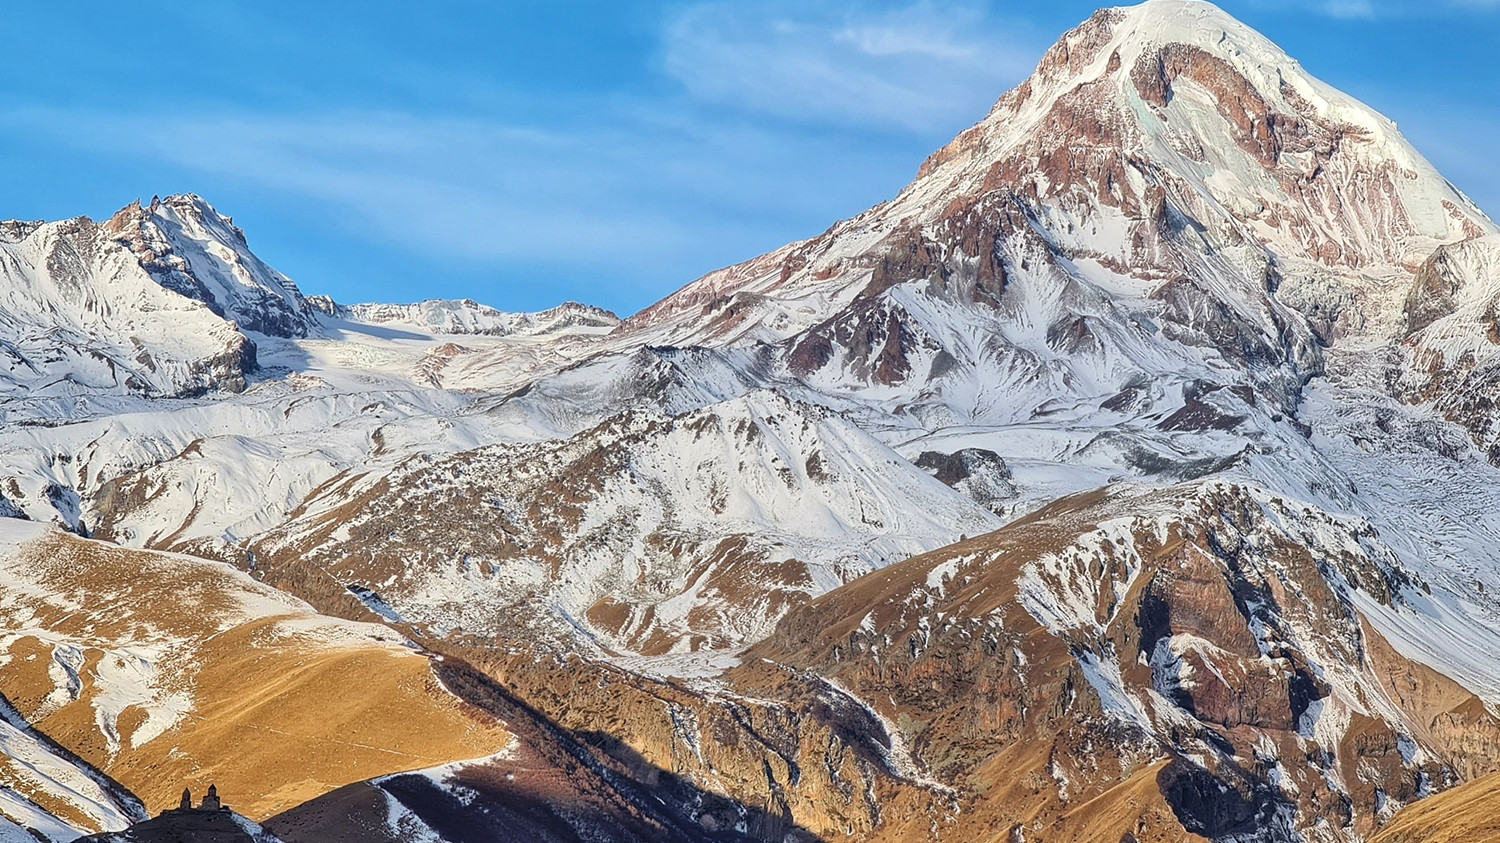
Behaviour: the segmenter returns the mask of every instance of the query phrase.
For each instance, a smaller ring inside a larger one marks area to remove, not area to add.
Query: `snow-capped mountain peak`
[[[1317,81],[1274,45],[1207,2],[1161,1],[1098,13],[1049,50],[1034,75],[928,162],[897,197],[817,236],[701,279],[626,321],[578,303],[517,315],[466,300],[344,306],[298,289],[254,257],[233,222],[193,195],[130,205],[108,222],[0,223],[0,511],[130,546],[231,562],[256,581],[179,556],[117,551],[59,536],[10,561],[15,626],[58,617],[71,637],[8,656],[0,693],[45,674],[46,716],[88,708],[75,642],[123,653],[156,633],[133,626],[101,642],[79,595],[39,603],[98,557],[97,571],[165,570],[170,604],[185,580],[218,594],[285,588],[327,613],[396,625],[435,660],[442,691],[500,718],[525,746],[460,781],[429,773],[423,803],[450,828],[459,807],[487,814],[542,779],[548,805],[574,780],[631,813],[691,805],[681,836],[646,833],[609,840],[863,839],[1168,840],[1358,843],[1407,802],[1500,767],[1500,672],[1494,664],[1500,617],[1500,232],[1371,109]],[[340,790],[300,813],[307,822],[360,801],[409,841],[419,812]],[[116,705],[102,744],[127,759],[143,723]],[[224,628],[222,607],[195,627],[229,658],[248,640]],[[240,746],[199,731],[197,744],[246,765]],[[359,712],[360,730],[405,722]],[[152,803],[177,796],[151,774]]]
[[[624,330],[650,332],[658,340],[701,342],[774,341],[789,338],[890,287],[889,278],[915,271],[967,279],[958,298],[1000,301],[1000,289],[1035,267],[1043,252],[1070,263],[1061,273],[1076,277],[1080,259],[1097,262],[1141,299],[1159,294],[1161,283],[1202,274],[1200,263],[1217,263],[1222,282],[1206,294],[1268,328],[1265,293],[1305,315],[1325,342],[1351,334],[1389,336],[1399,329],[1407,281],[1438,246],[1495,232],[1494,224],[1402,138],[1393,122],[1311,76],[1282,50],[1214,5],[1193,0],[1155,0],[1140,6],[1102,10],[1051,47],[1031,77],[999,100],[986,118],[927,159],[915,180],[891,201],[835,226],[823,235],[705,277],[628,321]]]
[[[1085,159],[1066,153],[1081,148],[1119,156],[1116,178],[1101,194],[1147,192],[1154,183],[1173,193],[1171,181],[1180,178],[1199,200],[1233,220],[1284,259],[1301,259],[1332,268],[1361,270],[1418,266],[1437,244],[1493,232],[1492,223],[1405,141],[1394,123],[1355,99],[1318,80],[1275,44],[1210,3],[1193,0],[1154,0],[1139,6],[1100,11],[1046,53],[1034,76],[1000,100],[987,118],[929,161],[922,173],[937,184],[913,187],[918,194],[975,188],[994,178],[997,163],[1010,185],[1046,198],[1066,194]]]
[[[293,281],[268,266],[250,251],[243,232],[202,198],[189,193],[156,199],[144,208],[138,200],[120,211],[102,226],[107,236],[128,249],[159,284],[168,289],[204,303],[219,316],[234,320],[241,329],[282,337],[306,336],[316,322]]]

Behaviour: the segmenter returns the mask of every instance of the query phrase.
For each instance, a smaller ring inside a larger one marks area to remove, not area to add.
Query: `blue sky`
[[[813,234],[896,193],[928,153],[976,120],[1003,91],[1022,79],[1057,35],[1086,17],[1097,4],[1067,0],[743,0],[692,2],[541,0],[363,0],[80,3],[8,3],[0,44],[6,78],[0,86],[0,218],[104,217],[136,197],[191,191],[202,195],[246,229],[252,249],[311,291],[349,302],[467,296],[506,309],[537,309],[573,298],[631,313],[705,272]],[[1500,0],[1227,0],[1220,5],[1280,43],[1312,72],[1397,119],[1410,140],[1485,208],[1500,214],[1500,78],[1492,55],[1500,39]]]

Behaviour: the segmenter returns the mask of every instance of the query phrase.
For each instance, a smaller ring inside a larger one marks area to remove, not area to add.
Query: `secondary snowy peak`
[[[573,332],[603,332],[616,327],[620,321],[616,315],[604,309],[569,301],[556,307],[533,313],[504,312],[470,300],[428,300],[412,304],[357,304],[346,307],[320,296],[315,304],[330,315],[357,322],[396,328],[407,328],[427,333],[447,335],[532,336]]]
[[[0,221],[0,394],[20,393],[32,398],[108,393],[153,396],[176,396],[245,388],[247,374],[256,368],[256,345],[247,333],[304,338],[316,325],[316,315],[291,281],[265,264],[249,250],[242,232],[198,196],[185,195],[132,203],[101,224],[85,217],[55,222]]]
[[[315,324],[314,315],[293,281],[265,264],[249,250],[243,231],[198,196],[187,194],[152,200],[148,207],[137,201],[118,212],[102,228],[111,240],[129,249],[145,270],[164,288],[206,304],[215,314],[235,321],[240,329],[282,337],[305,337]]]
[[[119,247],[102,227],[85,218],[50,223],[0,223],[0,395],[31,398],[99,392],[178,396],[213,389],[243,389],[246,372],[255,366],[255,345],[201,302],[164,287],[126,250]]]

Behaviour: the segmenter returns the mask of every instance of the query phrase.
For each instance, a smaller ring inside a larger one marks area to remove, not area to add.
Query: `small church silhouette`
[[[222,804],[217,792],[216,784],[210,784],[206,794],[197,808],[192,805],[192,796],[190,788],[184,789],[179,807],[167,813],[202,811],[227,811],[228,807]]]

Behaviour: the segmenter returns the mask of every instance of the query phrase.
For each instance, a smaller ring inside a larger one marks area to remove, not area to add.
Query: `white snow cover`
[[[629,472],[604,476],[557,548],[560,561],[516,559],[486,551],[484,541],[493,528],[482,522],[471,540],[467,526],[438,528],[446,539],[398,538],[389,551],[409,556],[410,564],[399,583],[368,583],[401,617],[447,629],[503,631],[518,597],[543,593],[559,621],[572,625],[603,597],[643,603],[618,634],[594,633],[614,649],[629,652],[629,641],[658,633],[680,638],[685,648],[696,633],[709,633],[730,649],[763,636],[781,615],[771,594],[726,593],[714,580],[742,557],[760,557],[773,578],[764,585],[808,595],[822,594],[859,574],[948,542],[958,535],[984,533],[1002,524],[994,515],[923,473],[878,440],[825,409],[798,404],[775,393],[758,391],[675,417],[642,411],[566,443],[492,447],[455,455],[452,464],[417,462],[399,468],[389,477],[399,491],[362,504],[358,513],[342,515],[343,494],[312,500],[288,529],[278,531],[268,550],[291,547],[319,564],[339,564],[348,536],[407,503],[412,488],[435,503],[461,499],[481,490],[495,511],[527,510],[530,499],[513,500],[508,496],[549,478],[582,453],[601,446],[628,462]],[[784,560],[796,560],[809,581],[773,579]],[[715,547],[735,537],[745,541],[743,552],[728,560],[715,558]],[[666,555],[658,547],[664,536],[683,545],[683,551]],[[449,547],[465,547],[457,560]]]
[[[1164,0],[1100,12],[1094,20],[1064,37],[1058,66],[1045,63],[1022,88],[1024,97],[1011,93],[893,200],[838,225],[817,240],[793,244],[763,257],[701,278],[626,324],[659,344],[785,339],[848,307],[870,273],[843,269],[868,266],[857,258],[878,252],[893,230],[918,224],[923,232],[934,231],[955,198],[984,192],[994,163],[1026,152],[1038,137],[1047,135],[1047,121],[1064,100],[1088,89],[1091,109],[1123,126],[1120,152],[1134,162],[1126,174],[1136,192],[1164,186],[1171,201],[1211,228],[1201,236],[1216,241],[1223,233],[1212,228],[1236,229],[1227,241],[1212,244],[1210,260],[1228,260],[1246,265],[1224,275],[1230,285],[1256,280],[1254,262],[1267,250],[1277,256],[1296,304],[1330,306],[1349,296],[1363,301],[1370,329],[1393,329],[1405,288],[1398,279],[1440,245],[1496,231],[1489,220],[1400,135],[1394,122],[1313,77],[1282,49],[1207,1]],[[1275,112],[1322,122],[1345,133],[1326,161],[1315,157],[1312,151],[1284,149],[1273,170],[1240,145],[1218,96],[1190,78],[1178,78],[1166,108],[1157,108],[1144,100],[1132,71],[1142,62],[1149,66],[1163,47],[1187,45],[1226,63]],[[1039,172],[1021,177],[1041,187],[1035,210],[1053,243],[1130,265],[1141,260],[1130,248],[1139,223],[1095,196],[1049,195],[1047,176]],[[736,306],[752,312],[727,336],[710,333],[704,302],[734,298]],[[1286,175],[1305,175],[1318,168],[1338,175],[1327,180],[1331,190],[1347,191],[1321,200],[1288,187]],[[1113,292],[1138,300],[1159,288],[1159,279],[1123,279]],[[1225,290],[1233,307],[1254,308],[1244,299],[1253,289]],[[806,267],[787,276],[783,270],[791,256],[807,255]],[[1321,282],[1323,302],[1299,300],[1313,294],[1301,289]],[[1332,263],[1321,252],[1322,244],[1333,243],[1341,251]],[[1076,139],[1064,136],[1054,140],[1064,150]],[[1392,186],[1391,195],[1378,195],[1372,186]],[[1020,164],[1040,168],[1041,161],[1023,158]]]
[[[466,302],[328,307],[307,337],[254,336],[264,372],[244,394],[168,402],[84,395],[70,403],[29,395],[0,407],[0,467],[13,481],[0,491],[6,505],[39,519],[87,529],[104,517],[116,542],[228,553],[280,528],[315,495],[316,508],[329,512],[408,462],[495,446],[554,442],[577,436],[629,406],[668,418],[696,414],[755,424],[773,434],[754,444],[669,438],[636,447],[628,478],[613,479],[591,525],[622,511],[646,512],[641,521],[696,535],[746,534],[814,566],[816,594],[878,565],[1003,523],[910,465],[925,450],[991,449],[1005,461],[1017,492],[1006,517],[1017,517],[1056,497],[1126,478],[1175,481],[1226,469],[1337,511],[1365,511],[1328,473],[1343,473],[1279,419],[1285,410],[1215,385],[1245,383],[1244,364],[1203,345],[1164,339],[1158,278],[1121,268],[1132,223],[1109,205],[1078,207],[1049,199],[1035,209],[1054,244],[1089,252],[1048,266],[1011,254],[1011,300],[999,311],[935,298],[920,281],[897,284],[884,299],[918,333],[912,382],[885,386],[836,366],[796,377],[752,340],[779,341],[851,305],[869,275],[795,273],[782,285],[780,263],[801,244],[691,286],[667,301],[661,314],[606,334],[610,320],[580,305],[525,317]],[[940,162],[891,203],[840,225],[810,266],[830,267],[871,252],[903,217],[932,222],[951,196],[973,189],[992,159],[1023,142],[1061,97],[1102,79],[1113,92],[1098,105],[1129,115],[1139,153],[1188,182],[1208,215],[1258,226],[1236,203],[1248,195],[1285,205],[1284,190],[1232,142],[1206,93],[1187,80],[1161,114],[1144,103],[1128,72],[1136,60],[1169,43],[1187,42],[1229,63],[1273,106],[1358,128],[1350,165],[1403,171],[1401,205],[1423,233],[1408,245],[1419,250],[1454,235],[1450,202],[1467,218],[1483,219],[1375,113],[1313,79],[1275,47],[1207,3],[1158,1],[1108,15],[1107,38],[1084,67],[1040,70],[1025,101],[1007,97],[977,130],[988,139]],[[629,542],[584,556],[559,575],[515,561],[496,578],[474,577],[475,566],[448,565],[388,606],[395,615],[461,628],[489,610],[454,614],[453,605],[493,606],[498,592],[547,584],[558,596],[555,609],[571,624],[639,557]],[[252,257],[232,224],[196,197],[175,197],[137,213],[151,253],[170,246],[219,303],[302,302],[295,287]],[[1223,243],[1179,255],[1220,301],[1259,326],[1269,311],[1242,284],[1264,258],[1257,248]],[[758,293],[739,334],[701,336],[704,296],[729,290]],[[776,419],[797,416],[767,403],[775,395],[829,411],[812,439]],[[41,243],[62,224],[13,226],[7,248],[43,267]],[[215,319],[112,251],[120,272],[142,291]],[[672,627],[709,599],[687,588],[653,603],[660,622]],[[1059,319],[1084,318],[1098,345],[1060,350],[1048,335]],[[1238,427],[1172,430],[1163,421],[1202,404]],[[1361,220],[1323,219],[1346,244],[1364,244]],[[1270,236],[1262,246],[1289,261],[1310,261],[1302,246]],[[1178,149],[1183,136],[1196,136],[1216,159],[1189,159]],[[175,325],[150,347],[213,333]],[[830,466],[828,483],[806,477],[813,450]],[[648,343],[701,341],[716,348],[646,349]],[[960,361],[949,374],[926,377],[944,353]],[[741,634],[753,638],[775,621],[770,615],[748,622]],[[704,490],[723,488],[723,510],[703,507]],[[1394,271],[1372,250],[1364,276]]]
[[[86,219],[7,229],[0,227],[0,394],[23,398],[92,392],[179,393],[203,389],[237,377],[244,337],[203,303],[162,288],[124,248],[107,246],[108,236]]]
[[[145,257],[146,268],[163,286],[204,302],[217,314],[235,321],[241,329],[281,336],[302,336],[313,327],[312,315],[293,281],[266,265],[248,249],[243,232],[200,197],[188,193],[155,202],[146,209],[136,204],[118,213],[104,228],[117,243],[129,246],[138,258]]]
[[[926,450],[991,449],[1006,462],[1017,494],[1006,517],[1017,517],[1056,497],[1123,479],[1179,481],[1230,467],[1263,484],[1339,511],[1364,508],[1327,477],[1341,471],[1280,420],[1285,409],[1221,385],[1246,383],[1245,364],[1204,345],[1164,338],[1158,278],[1119,265],[1133,223],[1111,206],[1046,200],[1033,209],[1051,241],[1011,246],[1010,300],[998,311],[933,297],[918,280],[895,285],[882,300],[917,333],[911,382],[883,385],[835,366],[797,377],[753,341],[780,341],[851,306],[869,274],[795,272],[781,284],[781,262],[804,243],[688,287],[650,318],[606,334],[611,320],[579,305],[526,317],[463,302],[328,307],[305,336],[254,336],[263,372],[245,393],[170,402],[101,397],[92,387],[68,403],[30,394],[0,407],[4,504],[33,517],[85,530],[107,518],[111,539],[138,546],[166,546],[231,555],[308,507],[330,512],[411,460],[574,437],[626,408],[755,424],[772,434],[754,444],[669,437],[635,447],[628,478],[612,478],[584,531],[622,511],[645,512],[641,522],[699,536],[745,534],[813,566],[815,594],[879,565],[1003,523],[909,463]],[[1227,62],[1275,107],[1356,128],[1349,167],[1393,167],[1405,174],[1400,203],[1421,234],[1407,245],[1419,250],[1454,235],[1457,217],[1483,219],[1375,113],[1314,80],[1273,45],[1206,3],[1160,0],[1107,15],[1107,38],[1084,67],[1039,70],[1028,99],[1006,98],[976,130],[987,139],[939,162],[891,203],[838,226],[809,266],[826,268],[870,253],[904,217],[931,227],[951,196],[969,191],[988,173],[987,161],[1022,143],[1062,96],[1101,80],[1113,91],[1098,106],[1128,115],[1136,151],[1193,187],[1180,201],[1215,218],[1259,226],[1237,202],[1287,204],[1282,186],[1230,141],[1207,93],[1186,80],[1165,112],[1144,104],[1128,70],[1168,43],[1189,43]],[[146,253],[175,255],[222,310],[268,318],[276,303],[308,313],[294,285],[252,257],[237,229],[198,197],[175,197],[126,215]],[[474,566],[448,565],[388,605],[393,614],[458,630],[489,610],[454,614],[454,605],[494,606],[498,591],[549,585],[558,615],[572,624],[635,563],[641,532],[623,544],[583,555],[559,574],[514,561],[495,578],[474,576]],[[1288,261],[1311,261],[1303,246],[1268,235],[1261,247],[1212,242],[1172,247],[1221,302],[1260,326],[1275,307],[1253,297],[1244,280],[1272,251]],[[234,330],[197,302],[168,291],[124,252],[103,250],[120,277],[111,289],[152,299],[154,335],[140,334],[148,347],[167,347]],[[42,255],[71,223],[11,225],[4,247],[38,289],[63,289]],[[703,300],[726,291],[753,293],[743,331],[721,336],[701,335]],[[713,595],[685,589],[653,602],[658,622],[674,627]],[[1059,319],[1084,318],[1097,344],[1062,350],[1049,335]],[[1167,428],[1165,419],[1202,405],[1229,422],[1205,429]],[[1350,245],[1367,246],[1362,220],[1318,218]],[[822,409],[811,437],[793,426],[804,405]],[[1211,158],[1184,157],[1180,140],[1197,136]],[[24,314],[91,312],[18,301]],[[169,305],[186,309],[203,327],[168,323]],[[1396,270],[1371,250],[1362,277]],[[809,478],[807,457],[816,450],[831,480]],[[756,615],[739,634],[752,639],[776,619]],[[1039,249],[1088,251],[1044,266]],[[647,349],[649,343],[701,341],[715,348]],[[928,377],[945,354],[959,361],[949,374]],[[703,506],[710,488],[723,489],[723,509]],[[100,321],[76,329],[107,334]]]
[[[70,841],[80,836],[78,831],[50,814],[35,803],[42,796],[66,804],[81,813],[99,831],[122,830],[141,817],[124,807],[101,785],[98,775],[80,768],[74,761],[60,756],[48,745],[8,706],[0,706],[0,754],[8,773],[6,787],[0,789],[0,841],[19,840],[34,843],[34,839],[23,833],[21,837],[6,836],[16,823],[43,833],[52,841]]]

